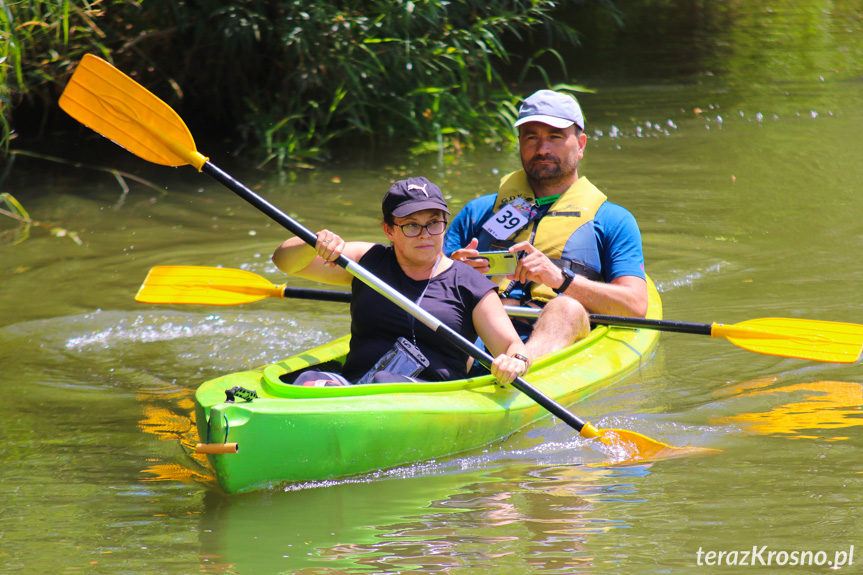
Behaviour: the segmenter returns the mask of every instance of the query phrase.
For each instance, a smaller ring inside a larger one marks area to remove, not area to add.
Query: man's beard
[[[539,157],[535,156],[523,166],[529,180],[543,187],[553,187],[564,182],[570,178],[576,173],[578,165],[577,159],[573,162],[569,162],[563,161],[555,156],[547,156]],[[546,164],[539,166],[535,165],[540,161],[550,161],[554,162],[550,165]]]

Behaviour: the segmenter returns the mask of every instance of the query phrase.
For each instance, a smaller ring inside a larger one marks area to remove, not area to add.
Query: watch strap
[[[572,282],[574,278],[574,272],[567,268],[561,268],[562,273],[564,277],[563,283],[557,288],[551,288],[555,293],[560,294],[564,293],[569,286]]]

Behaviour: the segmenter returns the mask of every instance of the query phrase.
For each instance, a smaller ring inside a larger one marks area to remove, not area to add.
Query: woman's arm
[[[317,241],[314,248],[305,243],[302,239],[295,237],[290,238],[282,243],[274,252],[272,260],[278,268],[288,274],[332,285],[350,285],[353,276],[345,270],[333,263],[340,255],[344,255],[353,261],[357,261],[375,244],[367,242],[345,242],[342,238],[328,230],[324,229],[317,233]]]
[[[496,379],[502,383],[509,383],[517,377],[526,373],[532,360],[528,355],[527,349],[519,337],[508,316],[496,291],[491,289],[480,301],[473,311],[472,316],[476,330],[490,352],[495,358],[491,370]],[[526,357],[527,361],[513,357],[517,354]]]

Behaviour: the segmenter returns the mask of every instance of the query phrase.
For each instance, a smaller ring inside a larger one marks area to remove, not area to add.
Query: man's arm
[[[452,257],[451,254],[457,250],[467,247],[472,239],[479,238],[484,234],[488,235],[483,230],[482,226],[494,213],[496,194],[489,194],[469,201],[459,212],[452,221],[445,235],[443,249],[445,255]],[[488,249],[483,246],[479,246],[479,249]]]
[[[484,221],[490,217],[493,210],[496,194],[491,194],[469,201],[455,217],[446,233],[444,240],[443,250],[444,254],[453,259],[461,261],[475,268],[482,274],[490,271],[485,259],[476,260],[478,253],[478,240]]]
[[[646,315],[648,302],[647,285],[643,278],[635,276],[620,276],[607,283],[592,281],[582,276],[576,275],[563,294],[580,302],[589,313],[642,317]],[[519,261],[515,274],[506,277],[525,283],[529,281],[542,283],[554,289],[563,286],[565,277],[561,269],[546,256],[527,241],[513,245],[508,251],[513,252],[523,251],[524,255]]]
[[[591,305],[583,304],[592,313],[643,317],[647,314],[648,295],[641,233],[635,218],[627,209],[607,201],[597,212],[595,220],[595,228],[599,244],[603,275],[607,280],[608,290],[599,289],[600,293],[596,301]],[[581,297],[590,298],[592,286],[580,283],[574,290],[580,290]]]
[[[564,293],[580,302],[589,313],[644,317],[647,311],[648,299],[641,234],[634,216],[627,209],[607,201],[597,212],[594,222],[601,262],[601,270],[608,283],[596,282],[577,275]],[[552,288],[558,288],[563,284],[564,276],[562,270],[531,246],[524,251],[533,251],[529,258],[522,258],[525,279],[538,281]],[[511,252],[525,248],[521,245],[512,247]]]
[[[576,276],[563,294],[575,299],[581,303],[589,313],[637,317],[645,317],[648,306],[648,297],[647,284],[645,280],[636,276],[623,276],[613,279],[610,283],[595,282],[581,276]]]

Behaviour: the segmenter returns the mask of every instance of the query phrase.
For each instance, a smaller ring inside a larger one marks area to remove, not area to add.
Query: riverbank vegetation
[[[342,139],[358,137],[370,146],[382,140],[406,141],[415,151],[453,149],[512,138],[511,124],[519,96],[511,88],[528,79],[538,84],[551,85],[551,75],[536,62],[555,65],[554,77],[567,77],[563,59],[554,47],[576,44],[576,31],[554,18],[556,3],[548,0],[365,0],[269,1],[87,0],[33,1],[16,3],[0,2],[0,94],[2,101],[2,137],[5,150],[17,133],[33,136],[67,120],[55,102],[78,61],[87,52],[105,57],[178,110],[196,133],[229,134],[255,151],[260,163],[282,169],[304,165],[325,155],[329,146]]]

